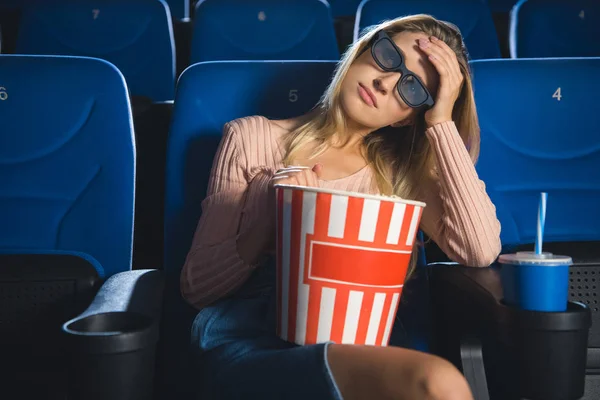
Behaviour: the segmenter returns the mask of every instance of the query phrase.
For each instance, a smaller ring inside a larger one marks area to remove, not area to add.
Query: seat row
[[[177,19],[182,20],[190,18],[192,9],[199,1],[195,0],[165,0],[169,6],[172,16]],[[329,0],[333,17],[346,16],[351,16],[355,14],[359,4],[363,0]],[[35,0],[0,0],[0,7],[11,7],[16,8],[22,6],[24,2],[32,2]],[[494,9],[498,8],[497,3],[506,3],[501,6],[504,11],[508,11],[517,0],[491,0],[490,6]]]
[[[90,58],[4,55],[0,57],[0,118],[2,122],[0,157],[1,216],[0,249],[33,248],[86,252],[98,260],[105,276],[130,268],[136,149],[127,87],[119,71],[109,63]],[[577,59],[499,60],[473,61],[475,91],[482,132],[481,156],[477,167],[495,204],[503,227],[501,240],[507,245],[533,242],[535,232],[535,212],[537,193],[544,189],[551,193],[545,235],[549,241],[600,239],[599,210],[595,205],[600,199],[600,116],[594,109],[593,95],[599,88],[600,58]],[[165,209],[166,268],[177,270],[181,266],[199,215],[213,156],[225,121],[257,113],[272,118],[286,118],[306,112],[316,103],[330,79],[335,63],[321,61],[202,62],[187,70],[180,79],[168,139]]]
[[[15,53],[95,56],[110,61],[120,69],[126,78],[132,95],[146,97],[154,101],[173,100],[176,75],[174,33],[168,6],[161,0],[127,0],[99,5],[88,1],[54,0],[24,7]],[[329,7],[324,0],[255,1],[237,0],[205,0],[197,4],[191,48],[191,63],[219,60],[338,60],[339,53]],[[600,56],[600,42],[586,39],[598,36],[600,4],[592,0],[526,0],[515,6],[512,18],[511,49],[513,57]],[[355,38],[367,27],[387,19],[409,14],[427,13],[455,24],[461,29],[472,59],[500,58],[498,40],[489,8],[483,0],[455,0],[451,2],[436,0],[365,0],[359,4],[354,34]]]

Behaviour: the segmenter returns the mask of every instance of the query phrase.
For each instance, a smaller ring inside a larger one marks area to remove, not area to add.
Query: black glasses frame
[[[404,102],[412,108],[416,108],[424,106],[429,108],[433,106],[435,102],[431,94],[418,76],[410,70],[406,68],[404,55],[387,33],[383,31],[379,31],[375,35],[370,44],[371,54],[373,59],[381,69],[387,72],[399,72],[401,75],[396,85],[396,89]],[[382,41],[388,41],[397,52],[400,58],[400,64],[398,67],[392,68],[385,67],[378,58],[375,53],[375,46]],[[412,77],[421,85],[427,96],[427,98],[421,103],[417,104],[413,104],[406,99],[402,92],[401,87],[402,82],[409,77]]]

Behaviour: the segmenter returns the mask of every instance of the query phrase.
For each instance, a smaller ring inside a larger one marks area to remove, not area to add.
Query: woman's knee
[[[468,384],[461,373],[450,363],[438,357],[410,350],[390,347],[384,348],[357,346],[331,345],[329,353],[329,362],[332,370],[333,376],[345,399],[350,400],[366,398],[394,399],[411,400],[417,399],[438,400],[473,400]]]

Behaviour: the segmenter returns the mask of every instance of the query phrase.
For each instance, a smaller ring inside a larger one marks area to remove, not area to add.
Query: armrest
[[[117,274],[108,279],[100,289],[89,307],[81,314],[63,325],[66,349],[69,354],[70,370],[69,385],[70,399],[134,399],[151,398],[153,390],[155,355],[158,338],[163,294],[163,274],[157,270],[135,270]]]
[[[428,265],[433,330],[431,348],[434,353],[450,361],[463,372],[476,399],[489,399],[487,376],[488,373],[483,352],[484,344],[489,344],[488,338],[496,333],[497,313],[502,297],[502,290],[499,273],[494,267],[480,268],[467,267],[454,263],[432,263]]]
[[[556,400],[577,399],[583,395],[588,337],[591,315],[589,308],[578,302],[569,302],[566,312],[539,312],[523,310],[505,305],[502,301],[502,288],[498,265],[485,268],[473,268],[456,265],[432,264],[428,268],[434,329],[432,348],[435,353],[449,360],[471,377],[470,383],[473,389],[483,383],[489,386],[491,399],[509,399],[526,398],[534,400]],[[466,367],[477,367],[477,371],[464,371]],[[468,340],[477,346],[468,346]],[[481,374],[484,365],[486,374]]]
[[[451,327],[457,328],[461,324],[461,330],[465,333],[474,333],[487,326],[496,325],[503,317],[500,311],[504,307],[502,303],[503,292],[498,267],[492,266],[483,268],[469,267],[453,263],[433,263],[428,265],[430,289],[433,310],[439,310],[443,317],[452,317]]]

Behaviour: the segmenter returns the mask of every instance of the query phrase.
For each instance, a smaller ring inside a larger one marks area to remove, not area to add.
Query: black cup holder
[[[505,350],[506,364],[501,367],[506,371],[511,370],[512,378],[506,380],[516,387],[519,398],[551,400],[568,400],[581,398],[584,394],[588,336],[591,320],[590,310],[585,304],[569,301],[565,312],[542,312],[523,310],[505,304],[499,300],[496,314],[496,338],[505,343],[500,348]]]
[[[156,351],[159,334],[163,284],[162,273],[155,270],[137,270],[120,273],[112,276],[104,283],[87,309],[80,315],[62,324],[62,331],[68,362],[68,398],[74,400],[145,400],[153,398],[155,374]]]
[[[158,338],[158,330],[156,324],[151,317],[136,312],[123,311],[119,312],[109,312],[83,315],[70,321],[64,325],[63,330],[74,350],[86,353],[120,353],[142,349],[155,344]]]
[[[116,335],[143,331],[152,326],[152,319],[139,313],[125,312],[109,312],[108,313],[94,314],[74,321],[66,325],[66,330],[79,334],[89,334]]]
[[[72,399],[101,400],[108,399],[117,400],[139,400],[152,398],[152,394],[156,343],[158,339],[158,326],[150,317],[140,313],[124,311],[85,314],[66,323],[63,327],[70,353],[69,392]],[[82,367],[91,365],[93,368]]]

